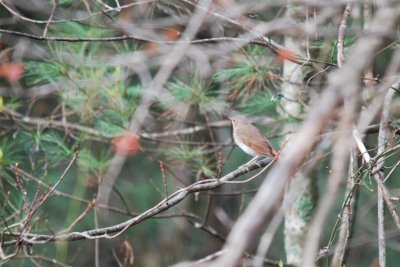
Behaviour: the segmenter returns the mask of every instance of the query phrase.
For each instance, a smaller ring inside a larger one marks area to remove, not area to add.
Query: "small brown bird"
[[[272,145],[261,133],[258,128],[253,125],[243,116],[235,116],[230,118],[233,128],[233,137],[236,144],[245,152],[250,155],[254,157],[250,162],[254,161],[261,157],[271,158],[275,158],[278,154]]]

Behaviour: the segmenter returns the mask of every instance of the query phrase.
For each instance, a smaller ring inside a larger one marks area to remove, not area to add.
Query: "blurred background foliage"
[[[13,226],[13,231],[20,231],[22,226],[12,224],[25,220],[25,199],[28,205],[58,180],[79,146],[78,159],[56,191],[36,212],[30,224],[29,232],[46,234],[59,233],[64,230],[81,231],[119,223],[150,208],[176,189],[199,180],[223,175],[233,170],[251,158],[233,146],[226,110],[235,110],[256,119],[262,132],[271,139],[276,148],[280,147],[283,125],[298,120],[279,113],[282,62],[266,48],[251,44],[214,58],[209,66],[204,66],[189,58],[179,65],[165,85],[166,94],[153,97],[149,115],[141,126],[140,150],[130,153],[113,189],[107,214],[97,213],[93,206],[79,222],[74,223],[96,197],[98,185],[104,176],[116,151],[113,140],[127,131],[144,95],[149,94],[136,70],[144,63],[153,77],[157,73],[168,46],[130,40],[89,42],[51,42],[30,40],[1,35],[1,63],[14,61],[24,70],[17,80],[3,74],[0,84],[4,88],[17,88],[2,94],[0,108],[0,169],[2,215],[1,230]],[[34,258],[22,252],[4,266],[54,266],[50,259],[55,259],[60,266],[95,266],[95,257],[99,257],[101,266],[117,266],[117,259],[130,261],[134,257],[135,266],[164,266],[184,260],[201,258],[219,249],[230,228],[249,202],[262,181],[261,177],[248,184],[226,185],[215,191],[195,194],[168,211],[136,225],[115,239],[92,240],[52,243],[32,246]],[[102,6],[95,1],[59,0],[54,15],[55,20],[67,19],[67,22],[50,24],[48,28],[48,36],[83,38],[96,38],[118,36],[125,31],[117,27],[131,22],[149,28],[154,27],[153,37],[169,41],[178,39],[177,29],[184,28],[187,16],[193,12],[193,6],[183,1],[153,1],[117,12],[107,12],[82,21],[69,21],[73,14],[82,19],[92,12],[101,13]],[[376,185],[366,171],[360,171],[360,196],[354,236],[350,245],[349,266],[370,266],[376,257],[376,193]],[[309,49],[319,60],[335,64],[336,42],[322,37],[313,41]],[[32,8],[17,1],[13,7],[26,17],[47,20],[53,1],[36,1]],[[388,218],[388,266],[394,266],[400,260],[398,234]],[[186,128],[192,126],[206,126],[206,130],[186,135],[174,135],[161,138],[145,138],[141,133],[154,133]],[[273,9],[250,10],[243,19],[270,20],[285,9],[277,4]],[[283,234],[280,229],[268,254],[271,259],[284,261]],[[199,38],[215,37],[226,25],[226,37],[233,33],[232,27],[220,22],[215,27],[205,28],[198,33]],[[329,168],[328,160],[324,160],[313,174],[321,190],[325,188]],[[337,229],[334,223],[341,208],[339,200],[336,209],[332,212],[322,244],[327,245]],[[14,18],[1,7],[2,20],[9,20],[1,27],[13,30],[23,29],[25,22]],[[208,127],[207,123],[226,120],[222,127]],[[351,34],[345,41],[346,47],[351,47],[356,38]],[[396,178],[388,181],[391,188],[398,188],[400,184]],[[214,1],[227,3],[226,9],[243,1]],[[393,156],[387,164],[392,167],[399,160]],[[39,25],[30,24],[34,33],[40,32]],[[368,143],[371,149],[375,147],[375,135]],[[310,84],[310,90],[319,90],[317,85]],[[219,235],[211,234],[209,229],[216,229]],[[112,6],[116,3],[110,0],[103,3]],[[311,205],[304,204],[304,209],[310,209]],[[400,173],[396,169],[392,178]],[[95,255],[95,245],[100,251]],[[310,69],[309,77],[315,73]],[[271,118],[267,123],[263,118]]]

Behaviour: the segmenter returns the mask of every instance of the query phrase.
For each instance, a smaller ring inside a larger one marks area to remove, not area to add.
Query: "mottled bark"
[[[289,183],[284,199],[284,237],[286,258],[288,263],[298,266],[301,264],[305,239],[309,227],[309,223],[314,209],[316,192],[313,179],[307,174],[299,171],[292,179]],[[285,61],[283,67],[283,77],[285,82],[282,84],[281,91],[285,98],[281,100],[282,110],[282,115],[289,117],[301,117],[302,111],[302,105],[295,100],[301,99],[301,91],[304,86],[304,68],[289,61]],[[289,37],[285,37],[284,46],[291,51],[297,54],[305,54],[306,46],[306,41]],[[300,21],[306,18],[306,10],[303,6],[300,10],[297,6],[289,6],[287,12],[287,16],[293,19],[297,17],[301,16]],[[283,132],[295,132],[298,126],[297,123],[287,123]]]

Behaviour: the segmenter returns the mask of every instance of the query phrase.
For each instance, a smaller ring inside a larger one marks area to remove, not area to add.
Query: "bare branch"
[[[380,124],[380,128],[378,138],[378,155],[384,152],[386,148],[386,145],[391,135],[390,134],[391,132],[389,128],[390,120],[390,103],[396,91],[389,89],[384,99],[382,112]],[[382,191],[378,189],[378,206],[377,210],[378,216],[378,234],[379,262],[380,267],[386,267],[386,246],[385,229],[384,220],[385,222],[384,213],[384,200]],[[376,169],[380,172],[379,179],[381,179],[382,185],[384,182],[384,174],[383,170],[384,164],[384,158],[377,163]]]
[[[340,23],[338,36],[337,51],[338,49],[337,56],[337,61],[339,68],[341,68],[345,60],[344,47],[344,40],[347,28],[347,21],[349,16],[351,12],[351,3],[347,4],[342,18]]]
[[[379,189],[382,193],[383,198],[385,201],[391,215],[395,223],[397,228],[400,230],[400,219],[395,207],[396,206],[392,203],[390,194],[385,186],[382,181],[384,180],[381,176],[381,172],[377,172],[372,175],[377,183]],[[358,148],[365,162],[369,163],[371,162],[371,158],[365,146],[359,133],[355,128],[353,131],[353,136],[356,142]]]
[[[342,97],[353,97],[356,93],[357,84],[362,72],[366,66],[368,66],[374,53],[378,50],[384,39],[376,36],[376,37],[361,38],[355,47],[353,53],[348,59],[351,64],[345,64],[341,70],[332,74],[330,78],[331,84],[324,91],[320,99],[319,103],[310,113],[308,118],[302,125],[296,138],[289,144],[287,148],[280,158],[280,162],[270,171],[260,189],[247,208],[232,229],[225,245],[227,252],[218,259],[212,266],[236,266],[239,262],[248,246],[254,239],[254,235],[271,213],[275,203],[279,200],[283,190],[287,182],[301,163],[304,161],[314,145],[314,139],[326,126],[330,118],[335,114],[335,110],[342,104]],[[371,28],[386,33],[391,31],[395,26],[400,14],[400,10],[396,7],[381,7],[377,12],[375,18],[372,23]]]
[[[341,267],[345,265],[345,260],[347,248],[352,232],[353,225],[355,214],[356,203],[358,196],[357,174],[359,169],[356,151],[354,148],[351,153],[350,160],[348,176],[345,199],[342,208],[340,219],[341,223],[340,230],[337,243],[335,249],[332,260],[332,267]]]
[[[216,189],[223,185],[225,181],[230,181],[243,175],[250,171],[269,165],[270,159],[255,163],[241,167],[236,170],[225,175],[219,179],[207,179],[199,181],[187,187],[177,190],[167,198],[161,201],[153,207],[142,213],[120,224],[108,227],[80,232],[76,232],[59,235],[42,235],[26,233],[4,233],[4,236],[9,236],[18,237],[21,242],[28,244],[44,244],[51,241],[72,241],[86,239],[93,239],[104,238],[109,239],[117,237],[133,226],[156,215],[168,210],[179,203],[186,198],[189,194]],[[18,241],[11,241],[9,242],[4,242],[5,246],[15,245]]]

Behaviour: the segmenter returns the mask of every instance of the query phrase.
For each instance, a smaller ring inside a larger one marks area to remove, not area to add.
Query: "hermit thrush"
[[[272,145],[261,133],[258,128],[251,124],[245,117],[241,116],[235,116],[230,118],[233,126],[233,137],[236,144],[245,152],[250,155],[254,157],[251,161],[255,160],[261,157],[274,158],[278,154]]]

